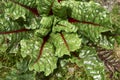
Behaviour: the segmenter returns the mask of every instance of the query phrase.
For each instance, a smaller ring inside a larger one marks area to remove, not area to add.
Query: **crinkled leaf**
[[[98,60],[97,55],[97,54],[94,48],[84,47],[81,51],[79,56],[80,56],[83,61],[83,65],[88,75],[92,76],[95,80],[105,80],[105,73],[104,68],[104,64]]]
[[[70,55],[70,52],[73,51],[74,51],[80,48],[81,43],[81,39],[79,38],[77,34],[73,33],[71,34],[63,33],[63,37],[64,37],[67,43],[65,43],[61,35],[59,34],[61,33],[57,33],[55,34],[51,34],[51,40],[52,40],[54,45],[56,48],[55,55],[59,57],[60,57],[66,54],[66,55]],[[69,51],[68,49],[69,47]],[[69,46],[66,46],[67,45]]]
[[[78,26],[77,28],[76,26],[72,24],[67,21],[64,20],[59,22],[54,26],[53,25],[52,31],[55,32],[59,32],[63,31],[68,32],[76,32],[78,30]]]
[[[31,62],[29,65],[29,69],[31,70],[40,71],[44,71],[45,75],[48,75],[53,72],[53,71],[56,67],[57,59],[57,57],[55,57],[53,45],[48,42],[46,43],[45,44],[43,48],[42,55],[41,55],[39,60],[35,63]],[[42,43],[42,40],[22,40],[21,43],[21,53],[23,54],[20,54],[24,57],[28,56],[29,55],[30,56],[32,61],[35,61],[37,58],[39,54],[39,50]]]
[[[13,21],[11,21],[10,17],[6,16],[1,16],[0,21],[0,32],[10,31],[18,29],[23,28],[23,26],[20,26],[17,22]],[[17,27],[16,28],[16,26],[17,26]]]
[[[18,19],[20,17],[26,18],[25,17],[26,10],[22,7],[10,1],[9,1],[7,2],[6,3],[6,7],[9,7],[5,9],[5,14],[9,16],[14,19]],[[14,15],[13,13],[14,11]]]
[[[3,67],[8,71],[4,72],[3,73],[2,68],[0,71],[2,75],[2,76],[6,76],[6,80],[24,80],[28,79],[31,80],[35,80],[35,73],[38,72],[44,72],[47,77],[50,73],[51,74],[49,77],[54,74],[58,77],[61,77],[59,78],[54,78],[57,79],[64,80],[62,79],[68,80],[66,79],[77,80],[77,79],[84,80],[90,80],[92,79],[87,76],[93,77],[93,79],[98,80],[103,80],[105,79],[104,68],[103,63],[100,62],[96,56],[97,56],[97,54],[93,45],[91,44],[107,49],[111,49],[112,46],[113,48],[113,42],[114,44],[116,38],[118,43],[119,41],[119,36],[118,36],[120,32],[119,25],[119,19],[114,19],[119,17],[120,16],[114,17],[111,21],[111,17],[109,12],[100,6],[101,5],[92,1],[87,2],[82,0],[26,0],[1,0],[0,3],[0,59],[2,62],[2,67]],[[15,30],[23,29],[26,28],[32,31],[30,31],[30,33],[24,32],[15,32]],[[54,68],[63,68],[62,72],[57,74],[53,73]],[[65,62],[65,65],[68,63],[67,67],[64,68],[63,64],[59,65],[59,61],[63,61],[63,58],[69,62]],[[48,35],[49,37],[47,43],[46,41],[44,47],[43,44],[43,37],[45,36]],[[79,52],[79,55],[80,59],[72,55],[70,57],[69,55],[74,52]],[[36,17],[30,13],[32,12],[36,14],[34,11],[36,11],[36,13],[38,8],[39,13],[37,17]],[[40,49],[43,45],[43,49],[42,54],[39,59]],[[109,36],[115,35],[115,37],[110,37],[105,34],[102,33],[111,32]],[[92,48],[88,47],[83,47],[87,45],[92,45]],[[67,55],[67,60],[65,56],[65,58],[63,55]],[[38,59],[39,60],[35,63],[36,59]],[[15,1],[19,3],[15,3],[12,1]],[[10,30],[14,32],[11,34]],[[69,19],[74,19],[72,24],[72,22],[73,21]],[[73,66],[71,66],[70,62],[71,62]],[[82,41],[81,43],[81,39],[82,37]],[[29,60],[26,59],[29,58]],[[3,35],[6,34],[5,36]],[[82,49],[79,48],[81,47]],[[58,66],[55,65],[57,64]],[[33,71],[28,71],[31,70]]]
[[[52,6],[55,0],[39,0],[37,3],[38,7],[37,7],[40,14],[43,15],[48,15],[49,14],[51,9],[52,9]]]
[[[30,22],[27,24],[25,24],[25,28],[28,29],[36,29],[40,28],[40,20],[42,19],[38,18],[34,18],[27,20]]]
[[[79,57],[85,59],[88,57],[96,56],[97,55],[95,50],[92,48],[90,48],[86,46],[83,47],[85,48],[80,49],[80,52]]]
[[[26,14],[30,16],[31,13],[29,12],[30,11],[25,8],[11,1],[6,1],[5,6],[6,7],[5,10],[5,15],[8,16],[14,20],[17,19],[21,17],[25,19],[26,19]]]
[[[38,22],[36,21],[40,20],[40,18],[36,19],[31,19],[31,18],[26,20],[26,21],[21,17],[17,18],[19,19],[13,20],[12,20],[10,16],[6,15],[1,15],[0,18],[0,30],[1,34],[6,34],[4,33],[8,34],[12,34],[17,35],[14,33],[20,33],[20,31],[22,35],[22,32],[25,33],[23,32],[30,31],[26,29],[25,31],[25,28],[32,29],[38,28],[38,23],[37,25]],[[34,21],[34,25],[33,23]]]
[[[37,40],[36,42],[36,39],[28,40],[24,40],[24,39],[20,41],[21,49],[21,54],[23,58],[24,56],[24,58],[29,55],[31,58],[37,57],[37,54],[39,54],[39,50],[40,46],[42,43],[42,39],[39,39],[39,41]]]
[[[36,5],[37,1],[40,1],[38,0],[14,0],[17,2],[24,5],[31,7],[36,7]]]
[[[59,57],[60,57],[66,54],[66,55],[70,55],[70,53],[67,48],[60,34],[58,33],[56,34],[51,34],[51,38],[53,39],[51,39],[54,43],[55,48],[56,47],[55,55]]]
[[[104,48],[107,49],[113,49],[114,48],[115,38],[111,37],[104,36],[100,36],[98,44],[99,45]]]
[[[78,27],[79,25],[79,30],[78,28],[79,33],[90,39],[90,40],[94,42],[98,42],[101,34],[103,32],[110,31],[110,29],[102,27],[103,26],[97,26],[85,24],[80,24],[82,25],[78,24],[80,25],[77,24]]]
[[[87,74],[91,76],[96,80],[105,80],[105,73],[104,68],[104,64],[99,61],[98,61],[96,57],[89,57],[86,59],[84,59],[84,64]]]
[[[60,2],[59,4],[57,0],[55,0],[54,4],[53,5],[52,10],[54,15],[64,19],[67,18],[67,10],[68,8],[63,5],[60,4]]]
[[[41,36],[45,36],[51,31],[51,27],[53,23],[53,16],[49,16],[51,17],[42,17],[41,21],[40,22],[40,28],[35,31],[35,35]]]
[[[53,72],[53,70],[57,67],[56,62],[57,64],[57,57],[55,57],[54,50],[52,49],[54,49],[52,45],[50,43],[46,43],[43,49],[43,53],[39,61],[30,67],[30,70],[34,70],[33,69],[36,71],[44,71],[44,72],[46,76]]]
[[[81,40],[77,34],[75,33],[71,34],[63,33],[64,36],[68,44],[69,48],[69,50],[73,52],[74,51],[80,48],[81,44]]]
[[[94,23],[99,24],[102,26],[111,27],[110,17],[108,11],[106,11],[103,7],[99,6],[101,5],[92,1],[88,2],[75,1],[69,0],[71,1],[65,1],[61,2],[61,4],[69,8],[68,12],[69,10],[69,15],[70,17],[80,21],[80,22],[83,21],[90,22]]]

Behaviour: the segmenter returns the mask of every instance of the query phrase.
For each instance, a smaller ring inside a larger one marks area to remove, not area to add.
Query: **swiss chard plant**
[[[0,3],[0,80],[109,80],[120,79],[120,50],[119,46],[120,42],[120,25],[119,20],[120,22],[119,6],[115,7],[112,12],[110,12],[104,8],[98,3],[93,1],[77,0],[1,0]]]

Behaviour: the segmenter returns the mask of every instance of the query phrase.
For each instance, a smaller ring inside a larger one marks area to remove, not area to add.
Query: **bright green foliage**
[[[41,21],[40,22],[40,28],[35,31],[35,35],[40,36],[45,36],[51,31],[51,27],[53,23],[53,18],[54,20],[53,16],[49,16],[51,17],[42,17]],[[46,24],[46,22],[47,22],[47,23]]]
[[[22,40],[21,43],[22,47],[21,48],[21,53],[22,57],[30,56],[31,60],[30,64],[29,65],[30,70],[36,69],[34,70],[37,71],[44,71],[46,75],[49,75],[52,71],[53,73],[53,71],[56,67],[57,57],[55,57],[54,52],[53,46],[49,43],[46,43],[44,47],[43,52],[40,59],[37,63],[34,63],[37,58],[39,51],[39,47],[42,45],[39,45],[43,42],[42,41],[41,39],[37,40],[30,40],[32,41],[28,40]],[[28,50],[27,52],[25,51]]]
[[[100,4],[93,1],[77,0],[61,0],[59,3],[58,0],[1,0],[0,3],[0,75],[0,80],[39,80],[46,80],[46,76],[50,80],[109,80],[106,76],[106,70],[105,66],[98,56],[98,47],[103,48],[107,50],[111,50],[114,48],[114,44],[116,41],[120,45],[120,39],[119,35],[120,33],[119,22],[120,16],[118,15],[118,11],[113,11],[113,13],[108,12],[107,10],[103,8]],[[40,73],[45,77],[42,79],[41,75],[36,75]]]
[[[63,34],[66,41],[67,41],[68,47],[66,47],[66,45],[60,34],[56,33],[58,34],[51,34],[52,39],[51,39],[56,49],[55,55],[59,57],[61,57],[66,54],[66,55],[70,55],[70,51],[72,51],[72,52],[80,48],[81,40],[81,38],[80,40],[77,34],[69,34],[65,33]]]
[[[100,4],[92,2],[93,1],[87,2],[74,1],[70,0],[71,1],[63,1],[63,3],[60,3],[63,5],[69,8],[69,14],[67,14],[71,17],[80,21],[93,22],[97,24],[99,24],[106,27],[111,27],[110,19],[109,14],[106,10],[105,12],[105,9],[100,6]]]
[[[59,32],[64,31],[68,33],[75,32],[77,32],[78,29],[79,28],[65,20],[62,21],[58,21],[58,24],[55,26],[53,26],[52,31],[55,32]],[[69,26],[69,27],[68,28],[68,26]]]
[[[23,58],[27,56],[28,54],[31,58],[35,56],[32,55],[37,55],[35,54],[39,53],[40,42],[41,44],[42,42],[42,40],[41,39],[37,40],[37,41],[33,39],[34,40],[21,40],[20,44],[21,46],[21,54]],[[34,50],[33,51],[33,49],[34,49]],[[26,51],[27,50],[29,51]]]
[[[54,50],[52,45],[50,43],[46,43],[44,49],[43,50],[43,54],[38,62],[34,64],[30,65],[30,70],[34,70],[33,69],[36,71],[44,71],[46,76],[53,72],[53,71],[57,66],[56,67],[57,58],[54,54]],[[34,55],[33,54],[33,56],[34,56]]]

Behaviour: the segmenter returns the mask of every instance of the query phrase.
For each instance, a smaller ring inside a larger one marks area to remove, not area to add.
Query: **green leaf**
[[[22,0],[16,0],[16,2],[17,2],[24,5],[28,6],[32,8],[36,7],[37,5],[36,6],[37,1],[40,1],[38,0],[28,0],[30,1]]]
[[[84,59],[84,63],[86,70],[87,74],[91,76],[96,80],[105,80],[105,73],[104,68],[104,64],[99,61],[98,61],[96,57],[89,57],[86,59]]]
[[[59,21],[54,27],[53,25],[52,32],[59,32],[64,31],[69,33],[72,32],[77,32],[78,29],[79,28],[65,20],[61,20],[63,21]]]
[[[35,35],[42,36],[46,36],[51,30],[51,25],[52,27],[54,17],[52,16],[48,16],[50,17],[42,17],[41,21],[40,22],[40,28],[35,31]]]
[[[90,39],[90,40],[94,42],[98,42],[102,32],[111,31],[109,28],[107,28],[100,26],[89,25],[91,24],[87,25],[89,24],[83,24],[79,25],[81,24],[76,24],[76,26],[79,26],[79,30],[78,28],[79,33]]]
[[[61,4],[68,8],[69,17],[73,18],[80,21],[80,22],[85,21],[86,22],[90,22],[94,23],[99,24],[102,26],[105,26],[111,28],[110,16],[109,15],[108,11],[107,11],[102,7],[101,7],[99,3],[96,3],[92,1],[88,2],[75,1],[71,0],[69,1],[62,1]]]
[[[64,33],[63,34],[68,44],[70,51],[73,52],[78,49],[80,48],[81,44],[81,40],[78,35],[79,34],[74,33],[70,34]]]
[[[55,68],[57,68],[57,64],[56,66],[57,61],[57,57],[55,57],[54,50],[52,49],[54,49],[52,45],[51,44],[47,42],[44,47],[43,50],[43,51],[42,55],[40,59],[37,63],[30,65],[29,69],[31,70],[35,69],[34,70],[38,72],[39,71],[44,71],[45,75],[47,76],[51,73],[52,73]]]
[[[105,80],[105,75],[104,64],[100,61],[98,59],[97,54],[94,48],[85,47],[81,50],[80,55],[80,57],[83,61],[83,65],[85,70],[87,74],[91,76],[96,80]]]
[[[56,56],[61,57],[64,55],[70,55],[70,52],[73,51],[74,51],[80,48],[81,42],[81,40],[76,33],[69,34],[67,33],[63,33],[63,37],[64,37],[67,43],[65,43],[61,35],[59,34],[61,33],[55,33],[57,34],[53,34],[49,35],[51,36],[51,42],[52,40],[56,50],[55,53]],[[69,47],[69,51],[68,49]],[[69,46],[66,46],[67,45]]]
[[[68,15],[67,10],[68,8],[63,5],[57,2],[59,1],[55,0],[54,1],[54,3],[52,9],[53,14],[58,17],[65,19],[67,18],[67,13]]]
[[[25,17],[26,14],[30,15],[30,12],[28,10],[21,6],[15,3],[10,1],[6,1],[5,6],[6,6],[5,11],[5,15],[8,16],[14,20],[17,19],[21,17],[25,19],[26,19],[26,15]]]
[[[41,15],[45,16],[49,14],[51,9],[52,9],[52,6],[55,0],[39,0],[37,3],[38,7],[37,8],[40,14]]]
[[[26,20],[30,22],[28,24],[24,24],[26,29],[39,29],[41,25],[40,26],[40,22],[41,18],[40,17],[36,18],[28,19]]]
[[[104,36],[100,36],[100,38],[98,44],[100,46],[103,48],[108,49],[113,49],[114,48],[115,38],[111,36],[111,37]]]
[[[21,53],[23,54],[21,54],[23,57],[30,56],[32,61],[29,65],[29,69],[32,70],[34,70],[38,72],[39,71],[44,71],[44,72],[46,76],[53,72],[53,71],[56,67],[57,59],[57,57],[55,57],[53,45],[48,42],[46,42],[43,48],[42,55],[41,55],[39,60],[35,63],[34,62],[38,57],[41,44],[42,44],[42,40],[40,39],[36,40],[38,39],[35,39],[31,40],[22,40],[21,43]]]
[[[119,12],[111,13],[104,9],[100,4],[95,2],[92,0],[35,0],[1,0],[0,3],[0,62],[0,72],[1,76],[0,80],[30,80],[41,79],[42,76],[43,80],[49,77],[50,80],[88,80],[106,80],[105,68],[103,64],[99,59],[96,52],[97,48],[96,46],[101,47],[107,49],[113,49],[115,41],[120,43],[120,39],[119,35],[120,31],[119,25]],[[74,54],[74,52],[77,52],[77,58]],[[118,75],[114,74],[116,78]],[[40,13],[37,13],[37,9],[38,11]],[[38,76],[41,78],[36,78]]]
[[[24,39],[20,41],[20,45],[21,45],[21,54],[24,59],[26,56],[30,56],[31,58],[37,57],[37,54],[39,53],[39,48],[40,48],[40,46],[42,44],[42,39],[38,39],[38,40],[37,39],[26,40]],[[39,41],[38,41],[39,40]]]

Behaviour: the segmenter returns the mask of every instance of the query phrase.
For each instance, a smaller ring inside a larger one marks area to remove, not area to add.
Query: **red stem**
[[[61,31],[60,34],[68,50],[70,50],[66,40],[64,37],[64,36]]]
[[[68,21],[71,23],[79,23],[77,22],[85,24],[90,24],[96,26],[100,26],[100,25],[92,22],[82,21],[77,20],[73,18],[68,18]]]
[[[49,15],[53,15],[52,7],[54,3],[54,1],[53,1],[50,7],[50,10]]]
[[[59,4],[62,0],[58,0]]]
[[[41,15],[39,14],[37,8],[29,8],[31,7],[28,8],[29,10],[30,11],[37,16]]]
[[[0,35],[6,34],[10,34],[22,32],[30,31],[30,29],[24,29],[26,28],[22,29],[11,31],[4,32],[0,32]]]
[[[34,63],[34,64],[37,63],[40,58],[42,54],[43,50],[45,44],[49,38],[49,35],[48,35],[43,38],[43,42],[40,48],[39,54],[35,62]]]
[[[100,25],[95,23],[83,21],[81,21],[81,23],[86,24],[90,24],[96,26],[100,26]]]
[[[72,23],[80,22],[80,21],[73,18],[68,18],[68,20],[71,24]]]

